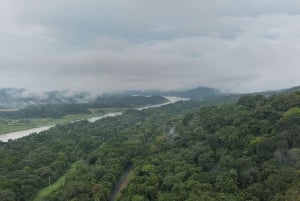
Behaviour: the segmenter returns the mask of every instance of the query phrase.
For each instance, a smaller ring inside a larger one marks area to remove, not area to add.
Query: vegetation
[[[62,104],[46,105],[38,106],[12,111],[0,111],[0,118],[11,119],[16,119],[39,118],[60,118],[66,115],[75,114],[90,114],[89,108],[128,108],[161,103],[167,102],[168,100],[162,97],[158,96],[145,97],[143,96],[110,96],[108,97],[98,97],[94,102],[82,104]]]
[[[55,124],[60,123],[58,124],[63,124],[68,123],[74,121],[87,119],[92,117],[99,116],[109,113],[114,112],[120,112],[125,110],[127,108],[102,108],[98,109],[94,108],[95,109],[88,109],[89,113],[79,114],[66,115],[60,118],[36,118],[14,119],[8,119],[4,118],[0,119],[0,134],[10,133],[11,132],[23,130],[42,126]]]
[[[85,119],[97,116],[103,115],[110,112],[119,112],[129,108],[133,108],[138,107],[156,104],[167,102],[166,98],[155,96],[148,97],[140,96],[110,96],[106,97],[99,97],[95,102],[83,104],[61,104],[38,106],[17,110],[0,110],[0,134],[3,134],[16,131],[37,127],[46,125],[50,125],[58,123],[66,123],[74,121],[79,120]]]
[[[39,199],[45,201],[86,200],[108,200],[123,172],[128,171],[128,167],[133,167],[129,182],[116,200],[133,201],[173,201],[218,200],[243,201],[247,200],[260,201],[284,201],[299,200],[300,158],[300,94],[295,92],[285,94],[266,97],[262,95],[252,96],[242,96],[237,103],[207,106],[212,103],[197,101],[190,101],[142,111],[128,110],[122,116],[104,119],[93,124],[84,121],[66,125],[60,125],[38,135],[32,135],[18,140],[0,144],[0,200],[8,201],[12,200],[23,201],[34,200],[42,188],[48,187],[48,177],[55,181],[64,176],[64,181]],[[78,165],[72,174],[66,173],[76,161]]]
[[[51,177],[49,177],[49,186],[41,190],[40,190],[38,194],[34,200],[35,201],[43,200],[43,198],[49,195],[60,187],[65,183],[65,180],[66,176],[73,174],[76,172],[76,167],[77,167],[79,162],[76,162],[72,164],[70,169],[68,170],[66,174],[59,178],[55,183],[51,184]]]
[[[9,109],[14,108],[12,109],[19,108],[17,109],[33,106],[43,105],[66,104],[73,104],[86,103],[92,101],[93,98],[91,94],[84,92],[71,93],[67,90],[59,91],[49,91],[43,92],[36,94],[29,91],[25,89],[7,88],[0,88],[0,109]]]
[[[51,105],[39,106],[12,111],[1,111],[0,114],[0,118],[11,119],[16,119],[37,118],[60,118],[65,115],[70,114],[77,114],[81,113],[84,114],[84,113],[88,114],[89,112],[88,110],[80,105],[74,104],[60,104],[56,105]]]
[[[224,96],[228,93],[224,93],[219,90],[214,88],[204,87],[198,87],[196,88],[187,90],[183,90],[163,91],[152,90],[138,91],[135,90],[131,91],[127,91],[123,92],[123,94],[132,95],[136,94],[143,95],[153,95],[153,94],[161,96],[172,96],[183,97],[193,99],[202,99],[217,97]]]

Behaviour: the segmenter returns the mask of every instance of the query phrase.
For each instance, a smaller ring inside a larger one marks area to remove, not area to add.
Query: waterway
[[[43,131],[45,131],[55,126],[55,124],[52,125],[42,126],[41,127],[23,130],[9,133],[0,135],[0,141],[6,142],[11,139],[12,140],[18,139],[29,135],[33,133],[39,133]],[[140,110],[139,111],[147,109],[161,107],[166,105],[175,103],[179,101],[184,101],[188,100],[187,98],[175,97],[164,97],[169,100],[168,102],[160,104],[152,105],[136,108],[136,110]],[[123,112],[114,112],[112,113],[108,113],[104,115],[95,117],[89,118],[87,120],[92,123],[96,121],[104,118],[111,117],[119,116],[123,114]]]

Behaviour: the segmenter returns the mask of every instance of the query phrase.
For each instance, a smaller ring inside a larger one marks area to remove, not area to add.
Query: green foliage
[[[294,107],[296,108],[292,108],[287,111],[283,114],[283,118],[290,118],[294,116],[300,116],[300,108],[298,107]]]
[[[90,113],[87,109],[87,108],[80,106],[82,105],[74,104],[60,104],[56,105],[51,105],[39,106],[13,111],[1,111],[0,114],[0,118],[15,119],[37,118],[60,118],[68,114],[77,114],[82,113],[82,114],[86,113],[86,114]]]
[[[55,183],[51,184],[47,187],[41,190],[40,190],[38,194],[34,200],[35,201],[41,201],[46,197],[48,196],[63,185],[65,182],[65,178],[72,174],[76,171],[76,167],[80,164],[77,162],[74,162],[69,170],[67,170],[66,174],[59,178]],[[46,173],[43,173],[43,176],[45,176],[49,175],[48,172],[52,171],[48,168],[46,171]],[[49,177],[50,181],[51,183],[51,177]]]
[[[264,142],[265,138],[266,137],[260,136],[256,136],[258,137],[254,137],[250,142],[250,145],[255,146],[256,146]]]
[[[0,118],[13,119],[39,118],[60,118],[66,115],[75,114],[88,114],[91,112],[87,109],[94,108],[126,108],[142,106],[149,105],[157,104],[169,101],[163,97],[157,96],[146,97],[144,96],[109,96],[107,97],[98,97],[94,102],[82,104],[51,104],[39,106],[32,106],[28,108],[10,111],[0,111]]]
[[[222,200],[242,201],[246,200],[261,201],[297,200],[299,196],[300,162],[300,138],[298,94],[294,93],[267,97],[261,96],[249,96],[241,97],[237,104],[217,105],[201,108],[209,103],[193,101],[185,102],[154,109],[141,111],[128,110],[122,116],[104,119],[93,124],[86,122],[79,122],[72,124],[58,126],[44,133],[5,143],[0,143],[0,196],[5,196],[6,200],[33,200],[39,191],[48,185],[49,175],[55,181],[64,176],[66,180],[42,199],[50,201],[79,200],[91,200],[103,201],[107,200],[130,201],[167,201]],[[121,192],[120,197],[116,198],[112,193],[124,184],[122,174],[130,171],[130,181]],[[66,174],[70,168],[71,164],[79,160],[81,161],[73,174]]]

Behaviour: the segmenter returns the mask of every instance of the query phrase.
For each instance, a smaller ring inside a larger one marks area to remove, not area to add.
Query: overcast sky
[[[79,91],[91,91],[99,93],[111,90],[134,89],[165,89],[188,88],[198,86],[208,86],[236,92],[246,92],[282,88],[300,85],[300,1],[296,0],[169,0],[24,0],[0,0],[0,88],[7,87],[25,88],[36,91],[44,90],[67,89]]]

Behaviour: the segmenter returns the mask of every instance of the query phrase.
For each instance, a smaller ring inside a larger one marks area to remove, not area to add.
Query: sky
[[[0,88],[12,87],[19,88],[26,88],[33,91],[55,90],[66,89],[76,91],[88,91],[98,93],[108,92],[112,90],[137,89],[158,89],[165,90],[191,88],[199,86],[209,86],[232,92],[249,92],[284,88],[300,85],[300,0],[184,0],[39,0],[0,0]]]

